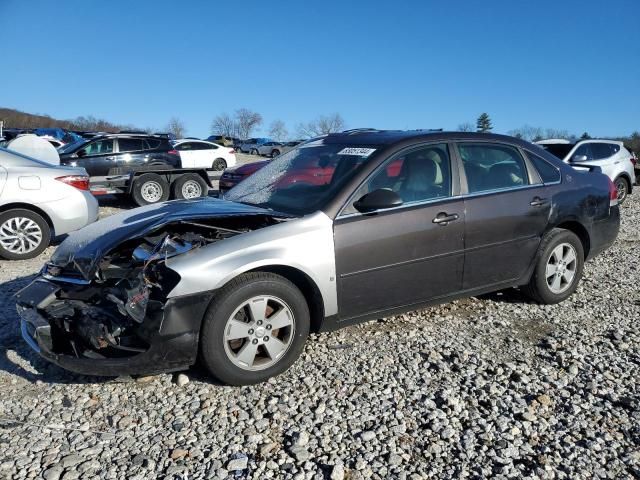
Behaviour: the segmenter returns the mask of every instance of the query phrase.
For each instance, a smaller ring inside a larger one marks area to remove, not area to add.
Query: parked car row
[[[454,299],[518,286],[531,299],[546,304],[561,302],[577,289],[584,263],[613,244],[619,229],[618,193],[614,184],[596,165],[575,169],[538,146],[515,138],[491,134],[369,130],[327,135],[307,142],[268,162],[219,199],[211,198],[169,202],[117,214],[69,235],[46,264],[37,280],[16,295],[23,337],[42,357],[72,371],[102,375],[137,374],[185,369],[199,360],[213,376],[225,383],[237,385],[261,382],[286,370],[300,356],[309,332],[333,329]]]

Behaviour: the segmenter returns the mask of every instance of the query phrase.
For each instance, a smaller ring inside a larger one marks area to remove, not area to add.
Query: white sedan
[[[98,203],[89,190],[89,177],[83,168],[55,166],[12,151],[0,148],[0,258],[15,260],[32,258],[38,255],[49,245],[52,238],[81,228],[97,219],[98,213]]]
[[[236,166],[236,159],[235,152],[233,148],[226,147],[207,141],[191,139],[181,139],[173,142],[175,149],[179,152],[183,168],[203,168],[217,170],[223,170],[228,167]]]

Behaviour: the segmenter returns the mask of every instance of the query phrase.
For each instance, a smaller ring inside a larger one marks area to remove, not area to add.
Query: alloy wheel
[[[249,299],[237,308],[227,321],[224,331],[224,347],[226,355],[233,364],[241,369],[254,371],[267,369],[275,364],[285,355],[292,343],[295,331],[295,319],[291,308],[281,299],[271,296],[256,296]]]
[[[545,277],[548,286],[551,292],[555,294],[561,294],[570,288],[575,278],[578,264],[577,259],[577,255],[574,247],[568,243],[561,243],[553,249],[547,261]]]
[[[0,245],[7,251],[14,254],[24,255],[33,251],[39,247],[42,241],[43,233],[40,227],[36,222],[29,218],[23,217],[13,217],[5,221],[0,227]]]
[[[620,178],[616,180],[615,184],[617,191],[617,199],[619,203],[622,203],[625,199],[627,195],[627,182],[622,178]]]

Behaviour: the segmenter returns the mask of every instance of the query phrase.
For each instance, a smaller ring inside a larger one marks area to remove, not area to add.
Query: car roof
[[[521,139],[505,135],[489,133],[469,132],[458,132],[434,130],[388,130],[366,129],[354,129],[338,133],[334,133],[312,139],[310,141],[322,139],[325,143],[335,144],[371,145],[390,146],[407,141],[443,141],[468,140],[506,142],[514,144],[531,146],[531,143]]]
[[[215,145],[221,147],[223,147],[222,146],[214,142],[209,141],[207,140],[188,138],[183,138],[181,139],[174,140],[171,142],[175,145],[188,142],[191,143],[195,142],[196,143],[203,143]]]

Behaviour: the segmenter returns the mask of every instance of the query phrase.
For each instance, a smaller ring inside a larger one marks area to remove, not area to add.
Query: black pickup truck
[[[85,168],[91,178],[91,190],[94,195],[117,194],[129,194],[139,206],[165,201],[170,198],[194,198],[207,195],[208,189],[212,186],[207,169],[183,169],[179,153],[172,145],[166,136],[128,133],[98,135],[92,138],[62,147],[59,151],[61,164]]]

